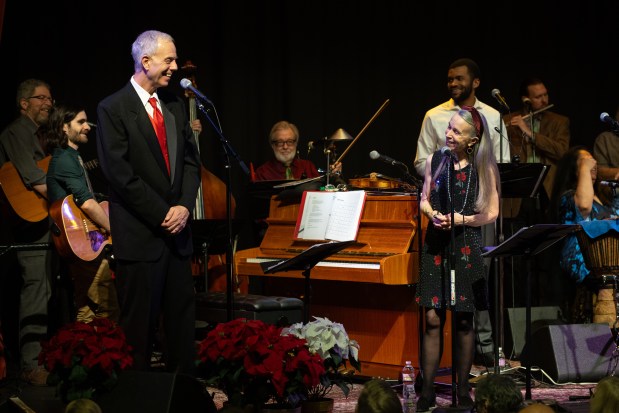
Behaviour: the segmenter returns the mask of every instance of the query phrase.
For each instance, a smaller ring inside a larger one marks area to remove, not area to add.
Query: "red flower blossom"
[[[434,258],[434,262],[435,266],[440,266],[442,262],[442,257],[439,255],[435,255]]]
[[[281,403],[285,402],[294,405],[303,398],[309,388],[317,385],[325,371],[322,358],[317,354],[310,353],[305,340],[291,335],[281,335],[281,329],[258,320],[237,319],[226,323],[221,323],[200,342],[198,348],[199,369],[209,384],[219,387],[226,393],[230,403],[244,405],[249,403],[259,406],[271,400]]]
[[[438,298],[439,297],[435,296],[432,299],[433,306],[434,304],[435,306],[438,305]]]
[[[468,256],[469,255],[471,254],[471,250],[469,246],[468,245],[461,248],[461,253]]]
[[[466,172],[460,172],[456,173],[456,178],[458,181],[465,182],[467,178],[466,176]]]
[[[133,359],[130,354],[131,348],[126,342],[125,334],[119,326],[107,318],[96,318],[91,323],[75,322],[60,328],[55,336],[48,341],[42,343],[42,349],[39,355],[39,364],[44,365],[50,373],[49,384],[58,384],[61,396],[67,401],[83,397],[90,398],[94,392],[101,391],[111,388],[116,381],[118,372],[132,365]]]

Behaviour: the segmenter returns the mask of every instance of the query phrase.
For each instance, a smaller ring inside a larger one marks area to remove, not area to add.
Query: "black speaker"
[[[217,409],[212,398],[201,383],[189,375],[158,372],[123,371],[119,376],[118,383],[110,393],[102,395],[96,400],[104,412],[126,413],[145,412],[154,413],[193,412],[216,413]]]
[[[616,347],[608,324],[596,323],[592,324],[579,324],[547,325],[537,330],[531,337],[531,343],[526,345],[522,355],[523,366],[529,361],[532,368],[539,367],[554,380],[561,383],[570,382],[596,382],[603,377],[612,373],[611,360],[612,352]]]
[[[526,307],[517,307],[515,308],[507,308],[505,314],[504,343],[503,350],[507,357],[512,358],[519,358],[525,345],[526,319]],[[545,307],[531,307],[531,333],[543,326],[551,324],[562,324],[562,318],[560,308],[555,306],[549,306]]]

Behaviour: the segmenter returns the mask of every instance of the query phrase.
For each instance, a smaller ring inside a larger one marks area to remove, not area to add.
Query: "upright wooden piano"
[[[414,298],[419,266],[418,198],[413,194],[396,195],[367,195],[358,234],[357,242],[316,265],[310,272],[312,292],[310,299],[311,315],[325,317],[343,324],[351,338],[359,341],[362,375],[397,379],[405,360],[411,360],[415,366],[419,366],[419,338],[420,312]],[[283,199],[273,196],[270,203],[268,227],[260,247],[239,251],[235,255],[235,268],[238,275],[264,276],[264,294],[298,297],[303,295],[305,279],[301,271],[293,271],[265,274],[260,263],[294,257],[316,242],[295,240],[293,236],[301,198]],[[445,345],[444,359],[450,360],[450,347]]]

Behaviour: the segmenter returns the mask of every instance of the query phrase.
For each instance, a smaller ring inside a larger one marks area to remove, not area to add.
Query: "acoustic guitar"
[[[12,210],[16,213],[18,217],[26,221],[33,222],[39,222],[48,217],[48,202],[46,198],[35,190],[28,189],[25,185],[19,173],[11,162],[6,162],[0,169],[0,186]],[[38,167],[47,172],[51,156],[48,156],[37,162]]]
[[[91,261],[97,258],[105,248],[112,245],[112,240],[111,235],[89,218],[74,202],[73,195],[70,195],[62,199],[55,201],[50,207],[49,212],[53,221],[52,230],[52,238],[59,255],[64,258],[71,259],[77,258],[86,261]],[[109,204],[106,200],[99,204],[109,216]]]
[[[36,191],[26,187],[19,173],[11,162],[6,162],[0,169],[0,187],[9,205],[18,217],[29,222],[39,222],[48,217],[48,202],[46,198]],[[47,173],[51,157],[52,156],[48,156],[37,162],[38,167]],[[84,163],[85,169],[89,171],[97,167],[99,164],[97,158]]]

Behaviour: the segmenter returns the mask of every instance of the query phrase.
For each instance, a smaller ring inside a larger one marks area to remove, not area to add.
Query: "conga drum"
[[[583,256],[584,261],[592,276],[599,280],[600,287],[594,307],[593,322],[598,323],[607,323],[610,327],[614,327],[619,315],[615,299],[617,278],[619,280],[619,233],[612,228],[617,222],[592,221],[581,223],[582,229],[576,232],[576,236]],[[607,229],[594,237],[590,236],[591,231],[586,231],[588,225],[598,225],[598,231],[606,224]]]

